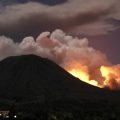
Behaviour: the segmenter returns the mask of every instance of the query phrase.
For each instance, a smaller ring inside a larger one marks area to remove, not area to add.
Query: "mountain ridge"
[[[110,99],[115,97],[117,95],[113,92],[95,87],[81,81],[70,74],[62,68],[53,62],[45,58],[42,58],[38,56],[34,55],[23,55],[19,56],[15,56],[9,57],[0,62],[0,83],[1,81],[0,88],[0,96],[1,96],[6,99],[16,99],[20,101],[20,100],[25,99],[33,99],[33,98],[47,100],[53,100],[53,101],[57,99],[94,99]]]

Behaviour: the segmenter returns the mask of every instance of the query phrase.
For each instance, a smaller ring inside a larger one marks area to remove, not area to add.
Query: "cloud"
[[[19,43],[15,43],[14,40],[11,39],[7,37],[3,36],[0,37],[0,60],[1,60],[9,56],[11,56],[23,54],[32,54],[32,53],[42,57],[48,58],[52,60],[58,64],[62,66],[67,66],[67,64],[71,63],[72,60],[73,62],[76,60],[77,60],[84,65],[88,64],[90,66],[98,66],[102,64],[103,65],[107,65],[108,63],[106,56],[101,52],[91,47],[89,47],[89,43],[87,38],[84,38],[80,39],[76,37],[75,38],[69,35],[67,35],[61,30],[57,29],[51,33],[49,32],[42,32],[35,40],[33,36],[26,37]],[[98,60],[94,60],[95,57]],[[79,50],[79,54],[78,52]]]
[[[0,36],[0,60],[5,58],[11,55],[19,55],[19,49],[16,47],[18,47],[16,43],[13,42],[13,40],[4,36]]]
[[[120,18],[119,7],[120,9],[120,4],[119,0],[99,0],[101,1],[95,0],[69,0],[63,4],[58,4],[54,6],[50,6],[34,2],[31,2],[23,4],[9,5],[5,7],[1,7],[0,12],[0,34],[2,35],[6,35],[12,37],[21,38],[28,35],[32,35],[37,36],[40,32],[48,30],[51,31],[57,28],[63,29],[63,30],[67,32],[71,32],[75,33],[80,31],[80,32],[91,35],[105,34],[110,31],[112,31],[118,28],[119,27],[107,21],[110,19],[114,19],[119,20]],[[99,31],[101,32],[96,32]]]

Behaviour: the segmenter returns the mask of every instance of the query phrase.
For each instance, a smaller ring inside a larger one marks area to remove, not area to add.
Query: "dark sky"
[[[108,57],[112,63],[117,64],[115,63],[120,63],[120,57],[119,53],[120,49],[120,8],[120,4],[119,0],[100,0],[102,1],[96,0],[84,0],[86,1],[80,0],[1,0],[0,3],[0,35],[4,35],[5,36],[10,37],[15,40],[13,41],[19,42],[17,41],[22,41],[23,38],[27,36],[33,36],[35,37],[44,31],[52,31],[56,29],[61,29],[68,34],[87,37],[89,40],[90,45],[99,50],[107,54]]]
[[[18,3],[16,4],[21,3],[33,2],[37,2],[48,5],[54,5],[63,3],[67,1],[68,0],[1,0],[0,2],[2,3],[0,4],[7,5],[11,4],[15,4]]]
[[[112,32],[106,35],[96,36],[91,36],[89,37],[90,43],[93,47],[94,45],[94,48],[98,49],[105,53],[106,53],[107,56],[113,64],[119,64],[120,62],[120,57],[119,53],[120,49],[120,29],[117,30]]]

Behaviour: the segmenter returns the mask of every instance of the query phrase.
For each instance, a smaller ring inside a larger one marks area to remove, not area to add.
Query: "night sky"
[[[0,35],[12,38],[15,42],[21,42],[24,37],[28,36],[32,36],[37,37],[41,32],[46,31],[50,31],[50,32],[56,29],[61,29],[66,33],[74,36],[83,37],[87,37],[89,40],[90,45],[106,54],[110,60],[113,64],[117,64],[120,63],[120,54],[119,56],[120,48],[120,1],[118,0],[1,0],[0,3]]]

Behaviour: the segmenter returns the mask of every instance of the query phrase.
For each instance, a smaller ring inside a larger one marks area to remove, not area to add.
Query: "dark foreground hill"
[[[0,62],[0,107],[9,107],[13,108],[13,107],[19,111],[21,110],[24,111],[24,110],[28,112],[28,111],[37,114],[44,111],[45,115],[45,116],[49,114],[57,114],[61,116],[65,116],[67,113],[67,116],[78,116],[79,119],[81,112],[83,116],[89,113],[90,115],[94,113],[94,111],[96,116],[96,111],[100,114],[106,111],[107,111],[108,115],[113,109],[118,112],[117,114],[119,114],[119,107],[120,106],[119,101],[120,99],[119,92],[113,92],[108,90],[102,89],[95,87],[83,82],[76,78],[71,75],[63,69],[53,62],[47,59],[43,58],[33,55],[21,55],[23,56],[10,57]],[[41,115],[44,116],[44,114]],[[47,120],[47,118],[44,119]],[[84,114],[83,113],[84,110]]]
[[[89,85],[72,76],[56,64],[51,61],[50,60],[33,55],[24,55],[22,56],[10,57],[0,62],[0,94],[3,98],[10,99],[14,98],[14,99],[31,98],[40,98],[46,100],[52,100],[66,98],[90,98],[91,100],[91,97],[96,99],[99,98],[103,99],[103,98],[110,97],[108,92],[99,88]]]

